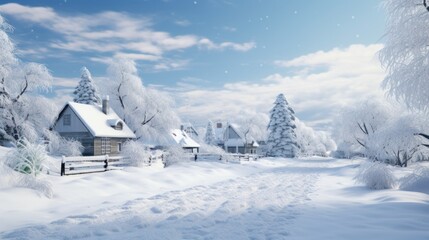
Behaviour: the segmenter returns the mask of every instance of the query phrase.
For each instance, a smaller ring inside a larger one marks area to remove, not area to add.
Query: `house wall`
[[[227,139],[240,139],[240,136],[236,133],[234,129],[229,126],[227,130]]]
[[[94,155],[94,138],[82,122],[70,107],[67,107],[63,112],[55,124],[53,128],[54,131],[58,132],[60,136],[69,139],[76,140],[80,142],[84,148],[82,155],[87,156]],[[64,115],[70,115],[70,125],[64,125]]]
[[[106,155],[106,154],[114,156],[115,155],[119,155],[120,153],[119,149],[118,148],[119,143],[123,145],[128,139],[124,138],[100,138],[98,137],[94,139],[94,155]],[[103,151],[103,141],[107,141],[107,149]]]
[[[60,117],[57,121],[53,129],[58,132],[60,133],[71,132],[69,133],[84,132],[88,132],[88,130],[82,122],[70,107],[67,107],[63,112]],[[70,125],[64,125],[64,116],[66,115],[70,115],[70,121],[71,119]]]

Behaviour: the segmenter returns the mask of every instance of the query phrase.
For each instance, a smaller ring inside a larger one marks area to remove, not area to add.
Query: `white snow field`
[[[390,239],[429,239],[429,194],[422,192],[401,191],[397,189],[376,191],[355,184],[353,178],[358,166],[363,160],[344,160],[327,158],[284,159],[272,158],[238,164],[215,162],[190,162],[178,164],[167,168],[126,168],[122,170],[91,174],[60,177],[55,175],[42,176],[52,182],[54,189],[54,197],[49,199],[30,189],[1,186],[0,191],[0,239]],[[394,169],[395,175],[402,177],[421,165],[414,165],[408,169]]]

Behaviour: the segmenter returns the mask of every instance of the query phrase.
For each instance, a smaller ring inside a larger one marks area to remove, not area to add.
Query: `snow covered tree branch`
[[[0,114],[1,118],[0,125],[0,137],[12,141],[16,141],[21,138],[24,137],[31,141],[37,138],[50,124],[52,120],[51,111],[54,108],[52,104],[43,100],[44,98],[34,95],[35,91],[44,91],[49,90],[52,82],[52,77],[47,68],[43,65],[35,63],[24,63],[19,61],[14,54],[15,48],[5,30],[10,28],[0,16]]]
[[[150,143],[159,143],[168,141],[170,130],[178,126],[180,122],[178,117],[171,107],[173,103],[169,96],[155,89],[144,87],[142,81],[138,75],[137,68],[134,61],[125,59],[115,59],[108,68],[108,73],[110,80],[108,84],[100,84],[100,86],[105,86],[104,93],[111,95],[111,106],[135,133],[138,139]]]

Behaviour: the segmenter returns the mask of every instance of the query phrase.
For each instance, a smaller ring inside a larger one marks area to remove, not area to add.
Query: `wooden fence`
[[[201,153],[194,154],[194,161],[212,161],[219,160],[219,161],[223,160],[227,162],[232,161],[240,161],[238,162],[244,161],[248,161],[252,160],[255,161],[259,158],[261,157],[261,156],[254,154],[237,154],[233,153],[225,154],[218,154],[202,153]]]
[[[120,169],[125,166],[129,164],[129,159],[125,158],[121,156],[113,156],[104,155],[100,156],[88,156],[66,157],[62,156],[61,169],[61,176],[77,174],[100,172],[117,169]]]
[[[103,155],[101,156],[88,156],[66,157],[62,156],[61,169],[61,176],[79,174],[89,173],[102,172],[110,170],[121,169],[125,166],[130,166],[130,159],[120,156],[115,156]],[[253,154],[222,154],[224,155],[217,154],[200,153],[196,154],[190,154],[188,159],[195,161],[221,161],[232,162],[251,161],[251,160],[255,161],[261,156]],[[151,155],[146,165],[150,166],[156,163],[161,163],[165,168],[164,158],[164,154]]]

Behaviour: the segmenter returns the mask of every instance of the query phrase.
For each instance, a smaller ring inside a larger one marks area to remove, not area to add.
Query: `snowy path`
[[[280,167],[247,176],[210,185],[193,187],[180,191],[172,191],[146,198],[141,198],[130,201],[120,206],[102,209],[87,215],[77,215],[58,220],[46,225],[40,225],[24,228],[1,234],[0,238],[5,239],[149,239],[230,239],[232,235],[236,239],[285,239],[289,234],[289,227],[309,201],[319,176],[321,162],[308,165],[289,167]]]

